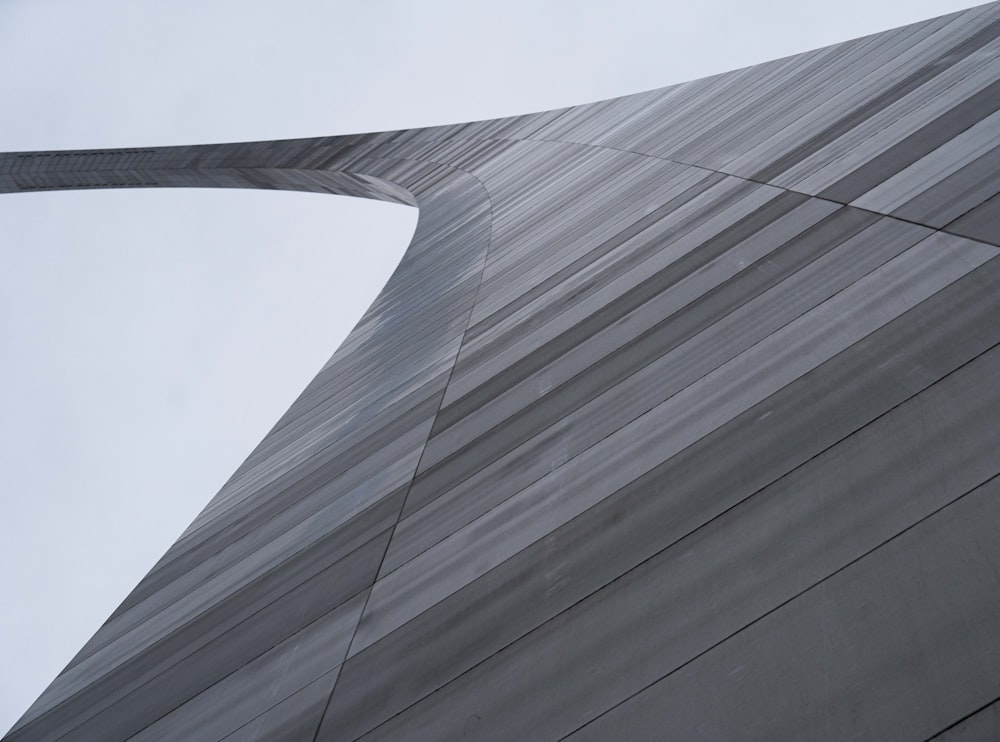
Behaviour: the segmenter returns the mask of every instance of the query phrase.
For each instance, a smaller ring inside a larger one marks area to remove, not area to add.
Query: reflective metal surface
[[[1000,737],[1000,582],[1000,348],[1000,4],[994,4],[719,76],[605,102],[507,119],[367,135],[227,145],[0,155],[0,192],[112,187],[247,187],[335,193],[417,204],[421,213],[413,242],[384,290],[340,349],[216,497],[4,739],[12,740],[741,739],[992,739]]]

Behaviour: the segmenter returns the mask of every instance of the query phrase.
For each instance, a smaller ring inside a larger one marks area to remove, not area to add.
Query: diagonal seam
[[[384,562],[403,512],[430,438],[434,423],[441,411],[448,387],[471,323],[472,316],[481,290],[493,237],[493,204],[489,191],[480,178],[473,173],[462,168],[452,166],[475,179],[483,189],[489,208],[489,233],[478,284],[471,304],[468,311],[468,317],[456,350],[452,366],[440,395],[440,401],[432,419],[428,433],[399,509],[396,521],[393,525],[372,584],[369,588],[341,665],[341,670],[338,674],[319,720],[311,742],[317,742],[340,679],[343,675],[343,666],[349,661],[360,625],[365,616],[372,592],[378,581]],[[415,160],[422,162],[430,162],[425,160]]]

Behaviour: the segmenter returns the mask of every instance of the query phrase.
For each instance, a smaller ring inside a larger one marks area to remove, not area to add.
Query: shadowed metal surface
[[[0,192],[113,187],[240,187],[325,192],[408,203],[421,209],[414,239],[390,281],[346,341],[226,485],[4,739],[13,740],[704,739],[988,739],[998,736],[1000,446],[1000,4],[993,4],[731,73],[605,102],[499,120],[376,134],[225,145],[0,155]]]

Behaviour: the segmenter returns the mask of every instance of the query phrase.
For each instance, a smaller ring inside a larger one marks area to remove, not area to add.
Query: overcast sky
[[[387,279],[416,225],[415,209],[340,197],[269,192],[128,190],[0,195],[0,731],[9,727],[85,642],[234,470],[334,350]],[[721,72],[962,9],[966,2],[841,0],[656,2],[507,0],[503,3],[367,0],[0,0],[0,150],[128,147],[327,135],[482,119],[598,100]]]

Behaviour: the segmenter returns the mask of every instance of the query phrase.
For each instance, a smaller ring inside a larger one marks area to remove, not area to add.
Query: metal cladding
[[[7,740],[876,739],[996,739],[1000,734],[1000,65],[1000,4],[994,4],[715,77],[599,103],[499,120],[378,134],[228,145],[1,155],[0,189],[10,192],[63,188],[214,186],[330,192],[417,204],[421,210],[415,236],[399,267],[352,334],[216,497],[11,731]]]

